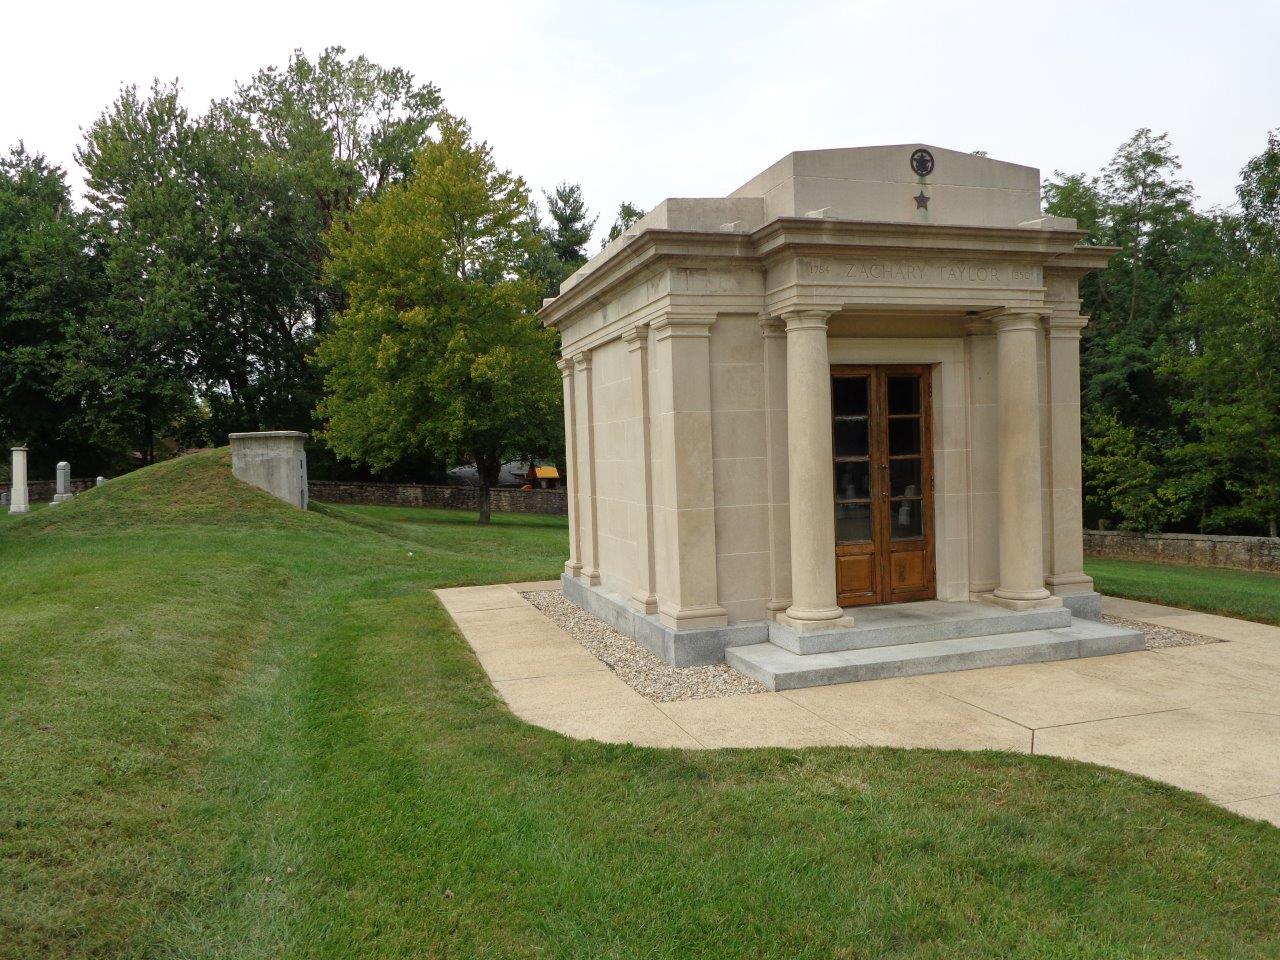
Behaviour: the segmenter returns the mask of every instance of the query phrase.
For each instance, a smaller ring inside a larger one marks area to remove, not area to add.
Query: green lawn
[[[1091,559],[1086,562],[1086,572],[1095,579],[1096,589],[1105,594],[1246,619],[1280,626],[1280,575],[1270,573],[1107,559]]]
[[[1280,952],[1280,829],[1245,820],[1178,790],[1108,770],[1034,756],[841,749],[676,752],[578,742],[519,722],[508,713],[428,589],[437,585],[554,577],[565,551],[562,519],[502,516],[483,532],[453,513],[333,507],[303,515],[229,479],[222,451],[162,464],[0,527],[5,587],[0,619],[0,957],[293,958],[746,958],[1037,958],[1266,957]]]

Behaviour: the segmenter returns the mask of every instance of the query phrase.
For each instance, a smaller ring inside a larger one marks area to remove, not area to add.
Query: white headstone
[[[29,505],[27,481],[27,447],[13,447],[12,452],[12,488],[9,507],[10,514],[25,513],[29,511]]]
[[[95,483],[95,487],[102,486],[106,482],[106,478],[102,476],[97,476]]]
[[[52,501],[54,505],[67,502],[73,498],[70,487],[70,463],[63,461],[56,465],[56,491]]]

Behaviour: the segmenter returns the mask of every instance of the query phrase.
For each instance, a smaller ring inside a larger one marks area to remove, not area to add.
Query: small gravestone
[[[106,482],[106,478],[102,476],[98,476],[95,481],[95,487],[100,487]]]
[[[14,514],[29,512],[29,503],[27,481],[27,447],[15,447],[11,449],[12,457],[12,484],[9,505],[9,513]]]
[[[56,465],[56,491],[51,504],[56,505],[70,501],[73,496],[70,487],[70,463],[63,461]]]

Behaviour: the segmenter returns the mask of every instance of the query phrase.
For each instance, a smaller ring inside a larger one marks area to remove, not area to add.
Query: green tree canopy
[[[67,329],[89,309],[97,288],[98,272],[87,248],[85,217],[73,211],[64,172],[20,144],[0,159],[0,434],[5,446],[27,443],[35,464],[87,456],[95,467],[103,465],[100,452],[86,445],[78,425],[78,398],[57,394]]]
[[[440,139],[419,151],[413,177],[364,202],[330,233],[333,278],[345,288],[349,303],[317,350],[327,392],[319,411],[327,422],[323,439],[341,457],[379,467],[423,449],[476,465],[482,490],[480,522],[489,522],[489,488],[497,483],[502,462],[535,450],[548,450],[559,424],[559,378],[553,362],[554,337],[533,318],[541,286],[525,270],[538,241],[525,182],[495,165],[488,144],[473,142],[465,122],[450,118],[440,121]]]
[[[615,221],[611,227],[606,238],[601,244],[602,248],[625,233],[628,229],[642,218],[645,214],[645,210],[625,201],[620,204]]]

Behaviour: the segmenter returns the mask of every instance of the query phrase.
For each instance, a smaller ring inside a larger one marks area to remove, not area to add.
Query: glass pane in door
[[[871,539],[872,522],[870,502],[857,502],[853,503],[836,503],[836,539],[840,542],[867,541]]]
[[[838,461],[835,465],[835,494],[837,501],[846,500],[865,499],[870,497],[870,464],[868,460],[855,460],[851,461]]]
[[[839,457],[867,457],[869,450],[868,419],[864,416],[858,418],[836,419],[834,423],[834,456]]]
[[[923,535],[923,512],[921,500],[901,500],[891,502],[891,512],[890,523],[891,539],[898,540],[917,538]]]
[[[856,416],[865,416],[868,412],[868,376],[840,376],[832,378],[832,401],[833,413],[835,417]]]
[[[891,460],[889,465],[890,483],[890,496],[895,498],[902,497],[917,497],[922,495],[922,477],[921,460],[917,457]]]
[[[921,412],[920,395],[920,377],[913,375],[887,377],[887,411],[890,415],[901,414],[917,414]]]
[[[919,418],[912,417],[908,418],[889,418],[888,423],[888,451],[890,456],[909,455],[919,455],[921,451],[921,435]]]

